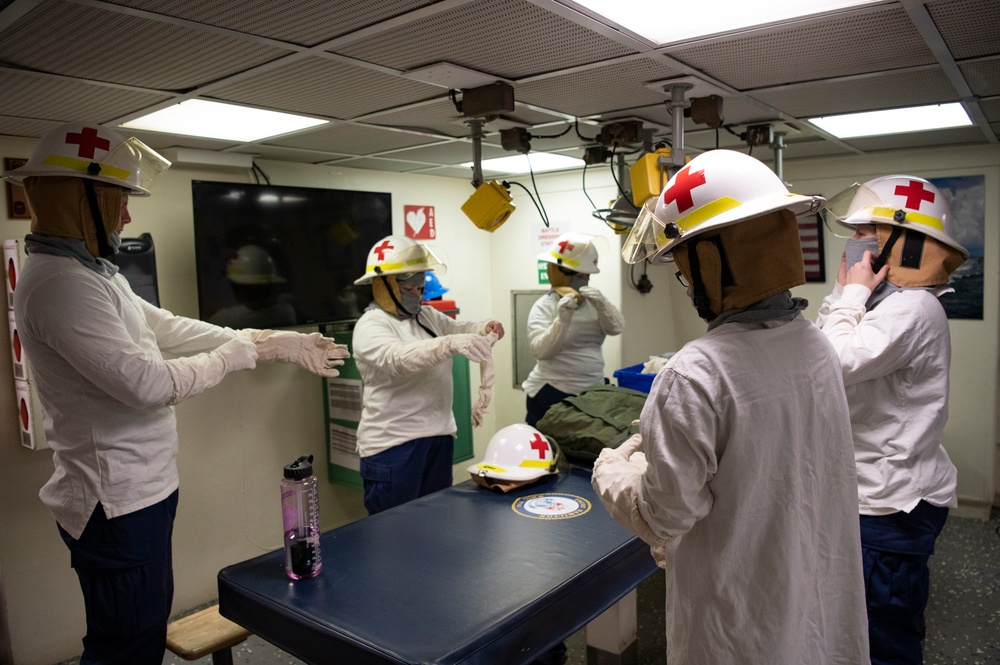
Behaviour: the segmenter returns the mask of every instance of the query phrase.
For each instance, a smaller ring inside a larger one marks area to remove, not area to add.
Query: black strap
[[[886,263],[889,257],[891,251],[894,245],[902,233],[902,227],[898,226],[893,226],[890,236],[878,257],[873,261],[872,266],[873,272],[878,273]]]
[[[97,239],[99,256],[103,258],[110,258],[114,255],[114,251],[108,243],[106,227],[98,203],[94,186],[92,181],[88,179],[84,179],[84,186],[94,225],[97,235]]]
[[[404,308],[401,303],[396,297],[390,284],[388,283],[387,276],[378,276],[382,280],[396,308],[397,312],[402,312],[406,314],[411,314],[409,311]],[[429,334],[432,338],[436,338],[438,335],[418,319],[421,307],[418,304],[418,309],[416,313],[412,313],[412,315],[419,326]]]

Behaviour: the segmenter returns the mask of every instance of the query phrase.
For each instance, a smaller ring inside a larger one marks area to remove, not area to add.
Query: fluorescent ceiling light
[[[916,132],[964,126],[969,126],[973,124],[960,102],[946,104],[886,110],[812,118],[808,122],[839,138],[851,138]]]
[[[659,45],[812,15],[877,2],[882,0],[770,0],[766,2],[749,2],[745,0],[702,0],[698,2],[666,3],[661,0],[573,0],[577,4],[597,13],[622,27],[650,40]]]
[[[244,142],[253,141],[327,123],[329,121],[290,114],[210,101],[194,99],[185,101],[120,125],[127,128]]]
[[[582,167],[586,164],[580,159],[559,154],[539,152],[533,152],[526,154],[520,154],[506,157],[483,160],[481,166],[484,171],[490,171],[498,173],[521,174],[532,171],[536,173],[550,171],[562,170]],[[461,165],[473,167],[472,161]]]

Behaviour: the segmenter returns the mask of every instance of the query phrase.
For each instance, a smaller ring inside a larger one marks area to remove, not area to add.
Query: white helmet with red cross
[[[75,122],[61,125],[49,131],[38,141],[27,162],[19,168],[4,172],[1,177],[17,182],[32,176],[63,176],[78,177],[117,185],[127,189],[134,196],[150,196],[149,188],[154,179],[170,166],[170,162],[134,137],[126,138],[114,131],[100,125]]]
[[[571,232],[559,236],[552,244],[548,251],[538,255],[538,259],[560,266],[577,273],[596,274],[600,272],[597,265],[598,259],[598,253],[595,243],[595,236],[575,232]]]
[[[755,158],[736,151],[716,149],[695,157],[669,180],[660,195],[647,200],[623,246],[622,257],[629,265],[648,260],[663,263],[672,261],[671,252],[674,247],[696,236],[783,209],[790,209],[796,216],[817,211],[824,201],[823,197],[798,195],[789,192],[780,179],[764,164]]]
[[[833,209],[836,205],[831,201],[831,209],[840,224],[852,230],[859,225],[874,224],[884,224],[918,231],[939,241],[961,252],[966,259],[970,253],[954,240],[950,232],[952,217],[950,207],[943,193],[934,185],[923,178],[901,175],[891,175],[877,178],[846,191],[854,191],[845,214],[838,214]],[[843,192],[835,198],[840,199],[847,195]]]
[[[490,488],[505,490],[529,483],[545,476],[557,473],[559,458],[558,447],[535,428],[525,424],[513,424],[498,430],[490,440],[483,460],[467,468],[475,481]]]
[[[430,248],[407,237],[390,235],[377,242],[371,249],[368,255],[365,274],[353,282],[357,285],[369,284],[376,276],[405,275],[432,270],[440,274],[446,274],[447,268]]]

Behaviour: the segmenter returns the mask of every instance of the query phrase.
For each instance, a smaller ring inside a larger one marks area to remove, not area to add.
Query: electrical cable
[[[528,162],[529,172],[534,190],[538,200],[538,204],[543,214],[543,220],[546,227],[550,226],[548,217],[543,204],[541,196],[538,190],[532,166],[527,154],[524,154]]]
[[[502,181],[502,186],[509,188],[510,185],[516,185],[524,189],[539,213],[545,226],[549,228],[549,223],[547,218],[540,207],[529,189],[519,182],[513,181]]]
[[[579,130],[579,123],[578,119],[574,121],[574,128],[575,126],[577,136],[582,140],[592,143],[597,142],[597,137],[586,137],[581,134]]]
[[[269,177],[256,162],[252,162],[252,168],[255,172],[260,174],[264,179],[267,185],[272,184]],[[259,185],[259,179],[258,182]]]
[[[566,129],[562,132],[558,134],[552,135],[545,135],[543,136],[531,134],[529,132],[529,137],[532,139],[549,139],[558,138],[568,133],[573,126],[567,125]]]

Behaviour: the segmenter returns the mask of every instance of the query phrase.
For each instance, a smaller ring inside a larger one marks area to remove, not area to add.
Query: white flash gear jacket
[[[957,471],[942,445],[944,428],[947,421],[951,348],[947,315],[934,293],[923,289],[904,289],[888,296],[869,312],[864,306],[871,293],[865,285],[837,285],[820,307],[817,323],[838,352],[851,411],[859,489],[858,497],[860,514],[873,515],[912,510],[922,499],[934,505],[953,508],[957,506]]]
[[[642,449],[648,462],[635,497],[642,519],[665,545],[668,662],[686,665],[717,665],[721,663],[781,663],[785,665],[852,665],[869,662],[866,610],[856,504],[857,484],[851,450],[849,414],[835,353],[820,331],[800,316],[784,324],[728,323],[685,345],[657,375],[641,416]]]
[[[433,338],[412,318],[400,319],[379,308],[368,309],[355,325],[353,336],[353,356],[363,381],[362,414],[357,433],[358,452],[361,457],[368,457],[411,440],[424,437],[456,434],[457,428],[453,413],[452,347],[448,335],[459,333],[483,333],[489,321],[473,322],[459,322],[428,306],[421,306],[418,320],[439,336]]]
[[[55,472],[39,493],[61,527],[78,539],[99,500],[110,519],[142,509],[165,499],[178,487],[176,422],[170,403],[175,391],[170,365],[176,361],[163,359],[161,350],[179,354],[210,352],[235,337],[233,331],[174,315],[137,297],[120,273],[108,279],[78,263],[77,259],[36,253],[27,257],[15,293],[15,315],[43,409],[46,436],[53,453]],[[213,365],[216,357],[206,354],[173,370],[183,372]]]
[[[621,326],[610,326],[606,329],[602,328],[602,318],[608,321],[619,321],[620,315],[612,303],[607,303],[607,307],[614,310],[615,318],[610,311],[602,316],[591,301],[585,297],[574,312],[568,324],[558,318],[558,304],[561,296],[554,291],[550,291],[535,302],[530,311],[527,323],[528,339],[532,354],[536,359],[536,364],[522,384],[522,388],[527,395],[533,398],[546,383],[565,393],[578,394],[588,387],[604,382],[604,360],[601,347],[607,335],[615,335],[621,333]]]

